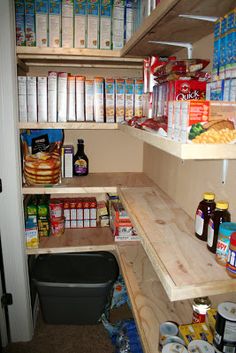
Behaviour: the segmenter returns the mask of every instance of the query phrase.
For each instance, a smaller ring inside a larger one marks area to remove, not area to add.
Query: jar
[[[231,220],[231,216],[228,210],[229,205],[228,202],[224,201],[219,201],[216,203],[216,207],[212,215],[209,220],[208,226],[207,241],[207,249],[213,253],[216,253],[216,248],[218,237],[219,228],[220,224],[226,222],[230,222]]]
[[[192,304],[193,310],[192,324],[193,323],[201,323],[205,322],[207,310],[211,308],[211,302],[209,298],[207,297],[198,297],[200,298],[195,298],[193,301],[193,306]]]
[[[50,216],[51,220],[58,219],[62,217],[63,217],[64,210],[64,206],[62,201],[57,199],[53,200],[51,200],[49,204],[50,214]]]
[[[213,211],[214,210],[216,205],[214,200],[215,198],[215,194],[210,192],[205,192],[203,195],[203,199],[199,204],[196,212],[195,219],[195,234],[198,239],[205,241],[207,240],[207,233],[208,223]]]
[[[216,251],[216,262],[223,266],[226,266],[229,248],[230,240],[232,232],[236,232],[236,223],[230,222],[225,222],[221,224],[220,224],[218,237]]]
[[[229,250],[226,267],[227,272],[231,277],[236,278],[236,232],[235,232],[233,233],[232,233],[230,241]]]

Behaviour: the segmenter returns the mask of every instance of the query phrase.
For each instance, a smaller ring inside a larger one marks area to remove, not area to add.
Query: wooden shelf
[[[227,274],[225,268],[219,265],[215,260],[215,256],[208,251],[206,247],[206,243],[197,239],[194,234],[194,220],[187,215],[181,208],[157,187],[138,188],[134,187],[132,188],[121,188],[119,194],[124,205],[125,206],[136,229],[141,238],[141,242],[145,251],[151,262],[170,300],[173,301],[209,295],[228,293],[236,291],[236,281],[230,278]]]
[[[232,159],[236,159],[236,144],[193,144],[195,143],[183,144],[157,135],[157,134],[149,132],[139,129],[135,128],[125,125],[119,125],[120,130],[145,142],[165,152],[170,154],[183,160],[210,160]]]
[[[18,128],[21,129],[61,129],[72,130],[76,129],[87,130],[111,130],[118,129],[118,124],[116,123],[107,123],[87,122],[59,122],[53,123],[47,122],[43,123],[31,122],[19,122],[18,124]]]
[[[144,21],[125,46],[121,51],[121,56],[129,55],[138,56],[143,56],[156,55],[167,56],[172,55],[178,51],[180,47],[148,43],[148,41],[154,40],[157,41],[169,41],[188,42],[193,43],[199,40],[208,34],[213,33],[214,23],[203,21],[190,19],[179,17],[180,14],[196,15],[220,17],[224,15],[235,7],[235,0],[225,0],[220,2],[217,0],[199,1],[201,0],[166,0],[160,2],[154,11]]]
[[[115,248],[115,243],[111,231],[109,227],[104,227],[102,228],[74,229],[66,229],[64,234],[60,237],[55,237],[51,236],[42,238],[40,240],[39,248],[35,249],[27,249],[26,251],[28,255],[38,254],[55,253],[83,252],[92,251],[113,251]]]
[[[63,179],[62,183],[58,185],[40,186],[22,186],[22,194],[59,194],[94,193],[98,193],[117,192],[117,187],[137,187],[152,186],[153,182],[143,173],[91,173],[87,176],[81,177],[67,178]]]

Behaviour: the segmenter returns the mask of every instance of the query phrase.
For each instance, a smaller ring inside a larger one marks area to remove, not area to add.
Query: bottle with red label
[[[195,234],[198,239],[205,241],[207,240],[208,223],[210,218],[211,217],[216,205],[214,200],[215,198],[215,194],[210,192],[205,192],[203,195],[203,199],[199,204],[196,212],[195,219]]]
[[[192,323],[201,323],[205,322],[207,310],[209,310],[211,307],[211,302],[209,298],[207,297],[198,297],[200,298],[195,298],[193,301],[192,308],[193,306],[193,312]]]
[[[229,205],[228,202],[224,201],[219,201],[216,203],[216,207],[213,213],[211,219],[210,217],[208,225],[207,242],[207,249],[213,253],[216,253],[216,249],[220,224],[231,221],[231,216],[228,210]]]

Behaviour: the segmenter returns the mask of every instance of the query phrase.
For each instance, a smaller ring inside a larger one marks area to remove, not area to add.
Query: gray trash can
[[[88,253],[76,253],[39,255],[36,260],[32,272],[32,280],[36,287],[44,320],[48,323],[53,324],[96,324],[104,311],[106,306],[109,302],[112,294],[113,285],[117,278],[119,273],[119,268],[114,255],[108,252],[90,252]]]

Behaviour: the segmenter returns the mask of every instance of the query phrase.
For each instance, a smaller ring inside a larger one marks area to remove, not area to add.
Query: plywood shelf
[[[227,274],[225,268],[216,263],[215,256],[208,251],[206,247],[206,243],[199,240],[194,236],[194,220],[187,215],[181,208],[157,187],[135,188],[121,188],[119,192],[120,197],[130,216],[130,217],[140,236],[142,245],[170,300],[173,301],[209,295],[228,293],[236,291],[236,281],[230,278]]]
[[[22,186],[22,193],[26,195],[29,194],[71,194],[82,193],[80,194],[89,193],[98,193],[117,192],[117,188],[123,186],[134,186],[139,187],[150,186],[154,184],[145,174],[141,173],[91,173],[87,176],[70,178],[63,179],[61,184],[57,185],[41,186]]]
[[[214,23],[210,22],[183,18],[179,17],[180,14],[196,15],[200,16],[210,16],[219,17],[224,15],[235,7],[235,0],[225,0],[221,2],[217,0],[202,1],[200,0],[166,0],[160,2],[152,13],[144,21],[125,46],[121,51],[121,56],[129,55],[140,56],[158,55],[165,56],[174,55],[180,48],[176,46],[169,46],[158,44],[152,44],[148,42],[152,40],[159,41],[173,41],[194,43],[209,34],[213,33]]]
[[[232,159],[236,159],[236,144],[193,144],[195,143],[183,144],[157,135],[157,134],[149,132],[139,129],[135,128],[125,125],[120,125],[119,128],[120,130],[149,144],[165,152],[170,154],[183,160],[211,160]]]
[[[19,122],[18,125],[19,129],[58,129],[73,130],[77,129],[86,130],[113,130],[118,129],[118,124],[116,123],[108,123],[86,122],[71,122],[67,121],[69,122],[54,122],[56,123],[44,122],[46,123],[41,122],[37,123],[38,122]]]

